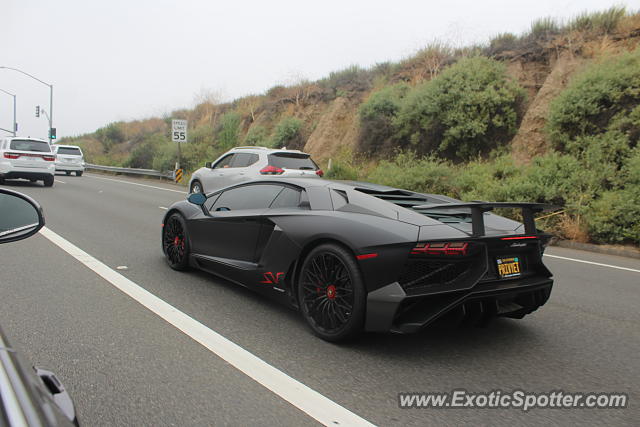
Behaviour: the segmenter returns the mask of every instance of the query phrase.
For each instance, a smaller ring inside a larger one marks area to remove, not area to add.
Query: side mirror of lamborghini
[[[27,238],[38,232],[45,224],[44,218],[41,206],[35,200],[28,196],[21,193],[5,189],[0,189],[0,243],[9,243]]]
[[[195,205],[202,206],[203,206],[207,199],[207,197],[202,193],[193,193],[189,195],[188,200],[191,203]]]

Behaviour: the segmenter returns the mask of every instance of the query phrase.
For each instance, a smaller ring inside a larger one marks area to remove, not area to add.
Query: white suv
[[[249,147],[237,147],[225,153],[214,162],[207,162],[205,166],[194,172],[189,183],[189,189],[191,193],[200,192],[209,192],[244,181],[266,176],[275,177],[310,177],[315,178],[322,177],[323,172],[311,158],[309,154],[297,150],[277,149],[271,149],[263,147],[251,146]]]
[[[21,178],[30,180],[32,183],[41,179],[46,187],[50,187],[54,185],[55,163],[56,155],[52,151],[51,147],[47,141],[33,138],[14,137],[0,139],[0,184],[6,179],[17,179]]]
[[[55,169],[57,171],[65,172],[68,176],[73,172],[75,172],[76,176],[80,176],[84,173],[85,164],[82,151],[79,146],[61,145],[54,145],[53,148],[56,154]]]

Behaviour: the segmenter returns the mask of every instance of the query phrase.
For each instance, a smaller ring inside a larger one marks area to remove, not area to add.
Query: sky
[[[487,41],[494,35],[505,32],[521,33],[527,30],[534,19],[549,16],[567,20],[581,12],[602,10],[615,5],[626,6],[628,10],[640,10],[640,0],[615,1],[595,0],[450,0],[446,1],[410,0],[272,0],[266,1],[168,0],[0,0],[0,66],[17,68],[53,85],[53,126],[57,128],[58,137],[85,134],[114,121],[140,119],[167,114],[174,110],[191,107],[204,95],[213,94],[221,101],[228,101],[245,95],[263,93],[275,84],[286,84],[302,78],[314,80],[354,64],[365,67],[386,61],[396,61],[409,56],[432,41],[442,41],[458,46]],[[0,68],[0,88],[16,95],[19,135],[46,138],[48,126],[45,116],[35,117],[36,104],[49,113],[49,87],[14,71]],[[0,128],[10,129],[13,124],[13,97],[0,92]]]

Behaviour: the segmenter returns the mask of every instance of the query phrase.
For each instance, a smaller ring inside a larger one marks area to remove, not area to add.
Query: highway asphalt
[[[53,188],[21,181],[9,182],[3,186],[29,194],[43,205],[48,228],[108,266],[117,271],[146,290],[291,377],[366,420],[377,425],[553,425],[584,424],[637,425],[640,369],[640,271],[638,260],[551,247],[547,254],[566,258],[544,257],[555,277],[555,285],[549,303],[523,320],[498,319],[486,328],[437,327],[415,335],[369,334],[351,345],[332,345],[314,337],[296,312],[265,299],[245,289],[201,272],[177,273],[166,266],[160,246],[160,224],[166,207],[186,196],[181,187],[149,180],[87,174],[81,177],[59,175]],[[82,425],[304,425],[317,423],[313,418],[273,393],[131,298],[40,234],[24,241],[0,246],[0,325],[15,347],[33,364],[56,371],[74,398]],[[398,392],[449,392],[455,389],[481,391],[522,389],[533,392],[624,392],[630,396],[627,409],[533,409],[527,412],[516,409],[399,409]]]

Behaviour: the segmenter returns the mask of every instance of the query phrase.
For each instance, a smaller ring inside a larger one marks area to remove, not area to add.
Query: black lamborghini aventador
[[[281,178],[276,181],[260,180],[229,187],[210,194],[191,194],[187,200],[176,203],[169,208],[163,221],[162,246],[168,264],[175,269],[198,268],[275,298],[298,309],[313,331],[321,338],[332,341],[346,340],[364,331],[416,332],[444,315],[468,322],[484,322],[496,316],[521,318],[544,304],[549,297],[553,282],[549,271],[542,262],[542,254],[550,236],[536,230],[534,215],[552,207],[533,203],[512,203],[462,202],[440,195],[424,194],[372,184],[309,179]],[[495,208],[517,208],[521,213],[522,223],[489,212]]]

